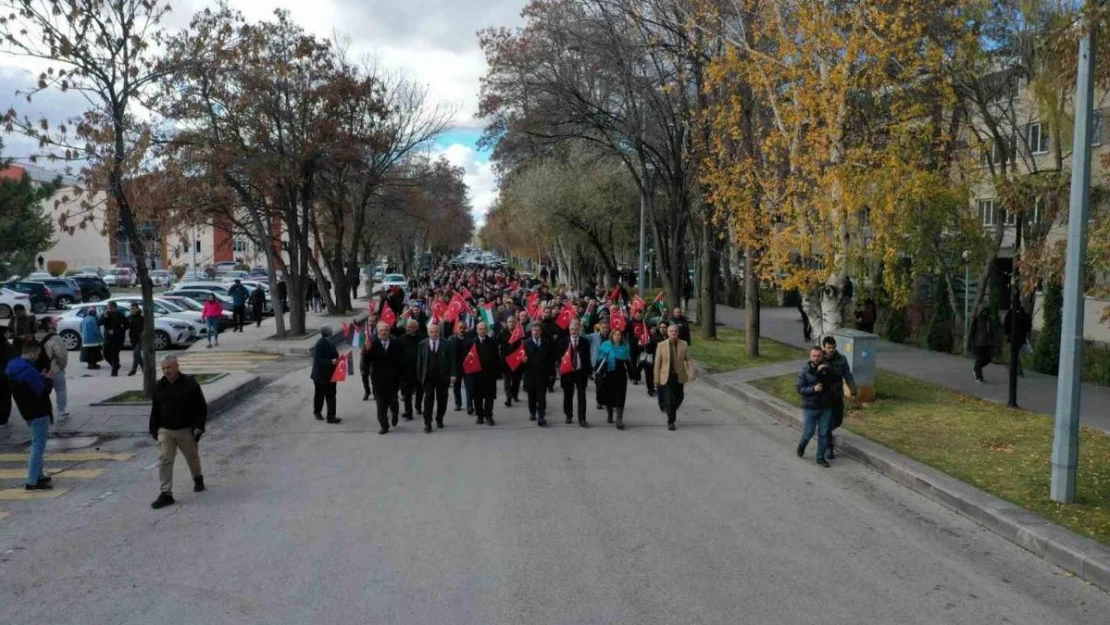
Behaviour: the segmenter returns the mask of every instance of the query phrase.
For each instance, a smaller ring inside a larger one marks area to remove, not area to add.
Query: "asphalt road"
[[[794,434],[712,388],[690,385],[677,432],[671,432],[642,387],[630,387],[629,430],[616,432],[591,405],[592,430],[558,424],[542,431],[527,421],[524,409],[496,407],[497,427],[478,426],[464,413],[448,412],[448,428],[426,436],[415,421],[382,438],[356,381],[340,385],[342,425],[328,426],[311,419],[308,372],[300,371],[276,382],[212,426],[201,450],[210,491],[194,496],[182,460],[177,463],[177,505],[157,512],[147,507],[158,489],[152,442],[137,439],[116,441],[105,448],[137,448],[138,458],[54,501],[29,503],[0,524],[0,622],[7,624],[289,623],[508,624],[803,624],[807,623],[948,624],[1025,623],[1035,625],[1106,623],[1110,596],[848,460],[827,470],[793,456]]]

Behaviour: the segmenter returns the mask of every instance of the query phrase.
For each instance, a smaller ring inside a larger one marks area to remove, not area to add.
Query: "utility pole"
[[[1081,378],[1078,374],[1081,368],[1083,344],[1084,290],[1084,261],[1086,254],[1091,168],[1091,139],[1093,110],[1094,62],[1096,47],[1096,24],[1088,19],[1087,28],[1079,43],[1075,114],[1066,260],[1063,299],[1061,341],[1052,461],[1051,498],[1057,502],[1074,503],[1077,468],[1080,416]],[[1093,8],[1094,3],[1088,2],[1088,7]]]
[[[1018,408],[1017,394],[1018,372],[1020,365],[1020,350],[1024,346],[1016,341],[1019,335],[1020,320],[1019,313],[1021,297],[1020,276],[1018,265],[1022,234],[1023,216],[1019,214],[1015,221],[1015,239],[1013,257],[1013,267],[1011,273],[1011,300],[1009,312],[1010,322],[1009,332],[1010,344],[1009,381],[1007,406],[1011,408]]]

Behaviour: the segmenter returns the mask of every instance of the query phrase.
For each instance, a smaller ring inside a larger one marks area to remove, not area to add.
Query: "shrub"
[[[58,260],[50,260],[46,262],[46,267],[51,276],[56,277],[62,276],[65,273],[68,266],[66,262]]]
[[[777,307],[779,304],[779,298],[776,290],[769,288],[761,288],[759,291],[759,299],[762,307]]]
[[[795,308],[803,300],[800,293],[796,288],[783,293],[782,300],[782,305],[785,307]]]
[[[946,353],[952,353],[954,346],[954,341],[952,329],[954,316],[948,294],[948,282],[946,276],[941,275],[935,282],[932,296],[933,310],[928,325],[927,344],[930,350]]]
[[[1036,343],[1033,360],[1033,369],[1040,373],[1051,375],[1058,375],[1059,354],[1062,326],[1062,285],[1055,281],[1050,281],[1044,291],[1043,308],[1043,326]]]
[[[172,271],[175,276],[179,280],[183,277],[187,270],[187,267],[184,265],[176,265],[172,267]]]
[[[909,337],[910,333],[909,325],[905,308],[894,308],[889,311],[887,320],[883,335],[885,339],[895,343],[905,343]]]

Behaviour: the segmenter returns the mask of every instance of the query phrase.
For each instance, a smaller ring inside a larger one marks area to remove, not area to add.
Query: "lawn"
[[[745,331],[718,326],[717,330],[718,338],[714,342],[698,337],[699,327],[691,326],[692,344],[690,351],[693,359],[708,368],[710,373],[717,373],[793,360],[802,360],[806,358],[805,351],[761,337],[759,345],[761,355],[756,358],[749,358],[746,353],[746,336]]]
[[[1110,544],[1110,436],[1090,428],[1081,428],[1077,504],[1064,506],[1050,500],[1051,452],[1054,422],[1049,416],[1004,407],[897,374],[879,371],[876,380],[877,402],[866,408],[850,408],[844,427],[849,430],[1011,502],[1033,511],[1052,521],[1105,544]],[[758,380],[751,384],[793,405],[799,404],[793,375]]]
[[[102,403],[114,403],[145,404],[150,403],[143,390],[129,390],[111,397]],[[227,375],[223,373],[198,373],[193,376],[199,384],[203,385],[209,383]]]

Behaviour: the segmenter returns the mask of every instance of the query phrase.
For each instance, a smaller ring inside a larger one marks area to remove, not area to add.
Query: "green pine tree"
[[[1036,342],[1033,358],[1033,369],[1040,373],[1052,375],[1058,374],[1062,325],[1062,285],[1056,281],[1050,281],[1044,291],[1043,308],[1043,325]]]
[[[952,331],[954,316],[948,296],[948,282],[946,276],[941,275],[934,281],[933,296],[933,306],[932,315],[929,321],[927,337],[927,344],[930,349],[938,352],[951,353],[954,347],[954,340]]]

